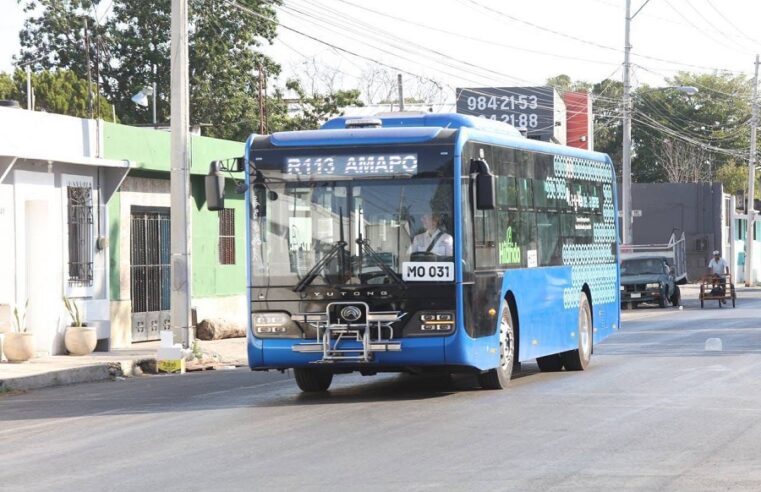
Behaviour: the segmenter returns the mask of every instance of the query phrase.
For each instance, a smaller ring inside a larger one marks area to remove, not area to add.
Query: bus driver
[[[453,237],[445,231],[441,222],[440,216],[436,214],[427,213],[422,216],[421,220],[425,231],[415,236],[412,242],[411,249],[411,253],[431,253],[440,256],[453,256]]]

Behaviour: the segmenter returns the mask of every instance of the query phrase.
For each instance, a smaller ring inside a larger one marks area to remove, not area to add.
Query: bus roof
[[[381,120],[383,128],[420,127],[432,127],[452,129],[457,129],[465,127],[520,137],[521,133],[514,127],[506,123],[488,119],[454,113],[385,113],[371,118]],[[368,119],[367,117],[349,116],[344,116],[331,119],[321,126],[321,129],[345,129],[347,121]]]
[[[461,129],[468,129],[471,138],[488,143],[495,143],[521,149],[540,152],[555,153],[609,162],[608,156],[597,152],[563,146],[524,138],[516,128],[505,123],[488,119],[454,113],[399,113],[378,114],[371,119],[381,121],[381,126],[367,128],[345,127],[350,120],[367,120],[368,116],[344,116],[330,119],[317,130],[278,132],[271,135],[269,143],[276,147],[317,147],[355,145],[410,144],[433,142],[444,131],[452,132]]]
[[[410,144],[433,141],[444,130],[456,130],[460,128],[471,128],[512,137],[521,137],[520,132],[513,127],[504,123],[460,114],[393,113],[374,117],[372,118],[381,122],[381,126],[372,128],[346,128],[347,121],[368,118],[352,117],[340,117],[329,120],[318,130],[278,132],[271,135],[271,144],[278,147],[353,145],[395,143]]]

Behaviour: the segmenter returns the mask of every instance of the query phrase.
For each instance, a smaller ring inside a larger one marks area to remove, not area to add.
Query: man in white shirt
[[[723,280],[725,276],[729,273],[728,263],[721,257],[720,252],[717,250],[713,252],[713,257],[710,261],[708,267],[709,272],[713,275],[718,277]]]
[[[721,289],[722,294],[724,293],[726,288],[725,283],[726,276],[729,272],[728,264],[721,256],[719,251],[715,250],[713,253],[713,258],[709,261],[708,269],[714,280],[713,285],[714,289]],[[727,303],[723,298],[721,301],[722,304]]]
[[[413,238],[411,249],[411,253],[426,252],[441,256],[453,256],[453,237],[440,228],[440,220],[439,216],[432,214],[424,214],[421,219],[423,226],[426,230]]]

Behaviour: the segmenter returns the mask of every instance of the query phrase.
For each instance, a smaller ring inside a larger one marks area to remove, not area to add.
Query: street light
[[[156,116],[156,83],[154,82],[152,87],[143,87],[139,92],[134,95],[131,99],[136,105],[144,107],[148,107],[148,98],[151,97],[153,104],[153,125],[155,128],[157,123]]]

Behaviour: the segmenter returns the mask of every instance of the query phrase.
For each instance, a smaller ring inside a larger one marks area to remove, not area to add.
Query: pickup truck
[[[621,263],[620,273],[621,277],[621,302],[623,307],[632,308],[643,302],[656,303],[662,308],[668,305],[678,306],[681,299],[680,291],[675,279],[674,270],[669,264],[668,258],[661,256],[639,256],[634,258],[624,259]]]

